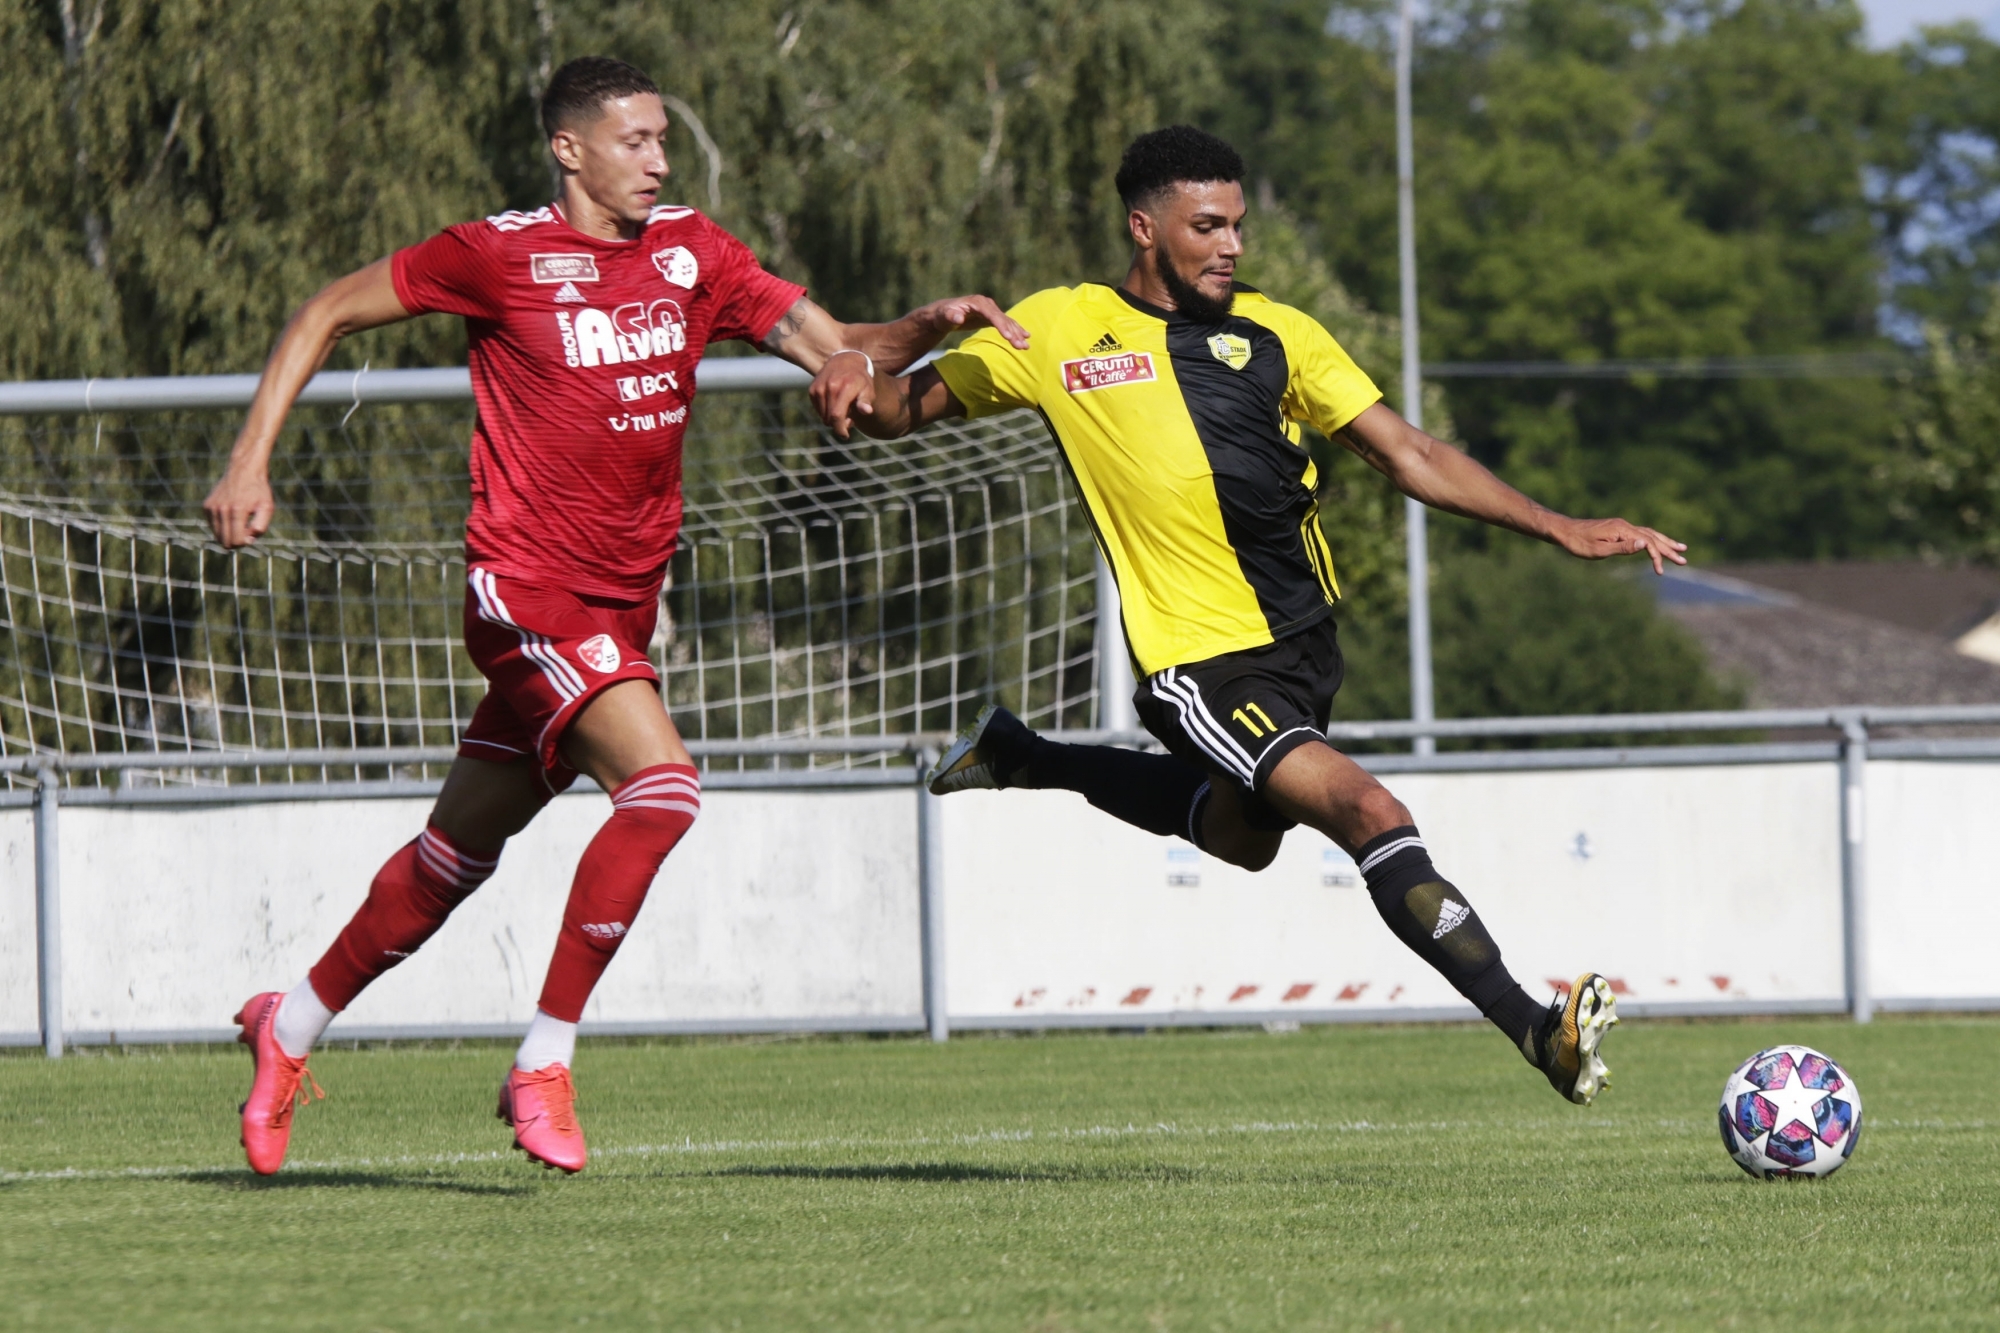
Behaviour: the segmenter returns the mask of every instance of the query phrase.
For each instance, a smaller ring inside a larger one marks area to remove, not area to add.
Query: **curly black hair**
[[[1140,134],[1125,149],[1114,183],[1126,208],[1141,208],[1178,182],[1202,183],[1241,180],[1245,172],[1243,161],[1235,149],[1223,139],[1191,126],[1175,125]]]
[[[554,72],[540,101],[540,118],[546,134],[552,137],[559,129],[576,126],[598,118],[606,101],[646,93],[658,95],[659,87],[647,74],[628,63],[606,56],[587,56],[568,61]]]

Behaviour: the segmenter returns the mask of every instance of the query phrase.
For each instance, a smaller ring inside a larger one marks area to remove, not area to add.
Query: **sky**
[[[1879,47],[1891,46],[1914,34],[1916,26],[1970,19],[1980,22],[1988,32],[2000,38],[2000,0],[1859,0],[1866,15],[1871,43]]]

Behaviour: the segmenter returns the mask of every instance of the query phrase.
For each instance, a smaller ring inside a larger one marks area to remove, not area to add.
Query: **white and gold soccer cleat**
[[[1597,1052],[1608,1030],[1618,1022],[1613,991],[1608,980],[1592,971],[1578,976],[1567,994],[1553,1002],[1541,1030],[1537,1034],[1538,1064],[1556,1090],[1577,1105],[1589,1105],[1610,1082],[1610,1072]]]
[[[1012,713],[997,704],[988,704],[957,736],[923,778],[930,793],[939,796],[972,789],[995,789],[1009,785],[1006,779],[1025,764],[1036,735]]]

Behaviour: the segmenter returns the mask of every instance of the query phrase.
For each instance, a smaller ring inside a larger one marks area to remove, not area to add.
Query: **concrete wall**
[[[1837,773],[1830,763],[1400,776],[1389,783],[1413,810],[1442,870],[1471,896],[1523,982],[1539,987],[1590,967],[1614,978],[1630,1003],[1647,1006],[1832,1007],[1844,994]],[[1295,1016],[1314,1019],[1465,1012],[1460,1000],[1383,928],[1350,860],[1308,832],[1293,833],[1274,867],[1254,876],[1116,823],[1067,793],[967,793],[941,802],[948,1007],[957,1025]],[[596,1026],[913,1026],[922,1010],[915,795],[897,790],[708,791],[703,818],[669,863],[586,1016]],[[246,995],[296,981],[363,898],[375,867],[422,825],[426,800],[359,800],[194,808],[65,806],[61,815],[66,1030],[86,1037],[221,1033]],[[1876,761],[1869,770],[1869,939],[1874,990],[1885,1002],[2000,1001],[1989,942],[2000,929],[2000,764]],[[608,810],[597,795],[560,799],[508,849],[499,872],[422,953],[371,988],[334,1030],[517,1029],[531,1013],[577,856]],[[32,817],[27,810],[0,810],[0,1033],[21,1040],[37,1028]]]
[[[428,800],[364,800],[171,809],[66,807],[62,814],[65,1027],[83,1034],[222,1030],[243,999],[258,990],[287,987],[302,975],[364,898],[378,864],[422,827]],[[908,791],[711,792],[696,827],[670,860],[585,1016],[590,1023],[863,1017],[912,1021],[921,1012],[914,796]],[[578,855],[609,811],[601,795],[559,799],[507,849],[498,872],[416,957],[384,976],[338,1022],[349,1030],[448,1025],[520,1027],[531,1016]],[[13,1028],[34,1028],[32,910],[0,956],[10,978],[25,958],[26,1000],[0,1020]],[[9,842],[9,866],[30,856]]]
[[[32,1034],[38,1029],[36,880],[32,811],[27,809],[0,809],[0,1034]]]
[[[1406,775],[1388,781],[1413,812],[1441,871],[1465,891],[1503,948],[1513,973],[1532,988],[1598,969],[1632,1000],[1654,1004],[1839,1002],[1843,992],[1837,774],[1831,765],[1765,766],[1535,773]],[[1272,867],[1254,875],[1108,820],[1068,793],[970,793],[945,802],[950,989],[953,1018],[1192,1011],[1407,1011],[1462,1006],[1461,998],[1384,928],[1349,858],[1312,833],[1294,831]]]
[[[2000,764],[1875,761],[1869,765],[1865,816],[1869,842],[1867,940],[1872,984],[1885,1003],[1915,1000],[1937,1008],[1957,1003],[2000,1008],[2000,784]]]

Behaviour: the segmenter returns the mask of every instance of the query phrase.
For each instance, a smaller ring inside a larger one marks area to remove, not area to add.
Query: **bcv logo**
[[[677,376],[670,370],[654,375],[626,376],[617,379],[617,387],[620,399],[627,402],[637,401],[660,393],[678,389]]]
[[[622,305],[609,315],[595,308],[554,312],[567,365],[584,367],[639,362],[684,351],[687,339],[684,314],[678,304],[668,298],[647,303],[639,302]]]

